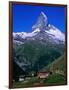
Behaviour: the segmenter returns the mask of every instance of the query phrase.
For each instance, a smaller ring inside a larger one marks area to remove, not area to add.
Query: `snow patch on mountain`
[[[64,33],[63,33],[58,29],[56,27],[52,26],[52,28],[49,28],[51,29],[47,31],[46,29],[45,32],[53,36],[53,38],[63,41],[65,41],[65,37]]]
[[[18,33],[17,31],[17,33],[13,33],[13,36],[15,40],[18,36],[24,39],[28,37],[32,37],[35,36],[39,31],[40,33],[40,29],[38,28],[36,29],[32,32],[28,33],[26,32],[22,32]]]

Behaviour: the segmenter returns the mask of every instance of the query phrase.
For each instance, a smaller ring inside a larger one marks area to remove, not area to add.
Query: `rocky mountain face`
[[[60,56],[63,55],[64,51],[65,37],[64,33],[62,33],[59,29],[52,25],[48,23],[48,19],[46,15],[42,12],[41,12],[35,24],[35,25],[32,26],[32,32],[29,33],[25,32],[16,32],[18,33],[13,32],[13,57],[14,55],[13,59],[22,69],[23,70],[28,72],[28,74],[30,70],[30,72],[33,71],[38,71],[45,66],[49,64]]]

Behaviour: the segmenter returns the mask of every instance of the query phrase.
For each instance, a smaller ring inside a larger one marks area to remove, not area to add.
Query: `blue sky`
[[[12,12],[13,16],[13,32],[31,32],[32,31],[32,27],[36,22],[41,12],[41,11],[45,13],[47,15],[49,23],[54,25],[55,26],[63,32],[65,32],[65,17],[66,19],[65,15],[65,11],[63,6],[61,7],[62,6],[57,7],[59,6],[39,6],[25,5],[19,5],[13,4],[12,10],[13,8],[13,14]]]

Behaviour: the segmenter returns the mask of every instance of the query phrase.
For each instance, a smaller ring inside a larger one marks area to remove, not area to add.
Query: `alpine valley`
[[[50,64],[50,67],[52,63],[56,61],[57,62],[58,62],[58,58],[62,57],[62,56],[64,57],[65,40],[65,34],[60,30],[53,25],[49,24],[49,22],[47,16],[43,13],[45,12],[41,12],[37,20],[36,19],[36,23],[32,26],[31,30],[32,28],[32,32],[15,32],[17,33],[13,32],[13,59],[14,67],[16,66],[20,66],[18,67],[22,70],[19,72],[17,70],[20,70],[18,69],[16,70],[16,68],[14,68],[14,77],[15,79],[16,75],[18,76],[22,74],[22,71],[27,75],[29,75],[33,72],[36,73],[42,71],[40,70],[44,70],[46,71],[45,67],[49,66]],[[50,69],[49,67],[48,72]]]

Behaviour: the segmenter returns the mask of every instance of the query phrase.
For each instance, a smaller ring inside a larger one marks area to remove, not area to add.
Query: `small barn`
[[[47,78],[49,76],[49,72],[45,71],[41,72],[40,72],[37,74],[38,78]]]

